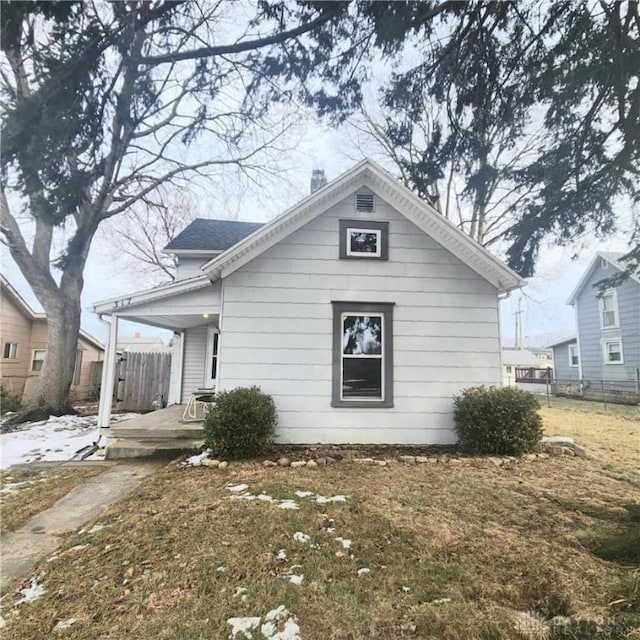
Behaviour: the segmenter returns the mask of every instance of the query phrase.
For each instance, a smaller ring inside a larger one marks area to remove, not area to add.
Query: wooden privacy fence
[[[118,366],[116,404],[116,409],[126,411],[148,411],[154,408],[152,403],[157,399],[162,399],[164,407],[168,396],[171,364],[171,353],[126,352],[122,355]]]

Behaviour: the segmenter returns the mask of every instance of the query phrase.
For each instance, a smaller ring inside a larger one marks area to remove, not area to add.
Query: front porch
[[[107,439],[105,453],[105,459],[115,459],[145,457],[161,453],[165,453],[199,449],[203,444],[204,439],[202,421],[193,421],[185,422],[182,417],[186,405],[173,405],[166,408],[120,422],[106,429],[101,430]]]

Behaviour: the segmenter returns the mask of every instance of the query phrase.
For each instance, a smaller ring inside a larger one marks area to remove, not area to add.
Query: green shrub
[[[464,390],[462,394],[454,399],[455,409],[454,415],[456,432],[458,436],[458,443],[463,450],[476,454],[519,455],[532,451],[542,436],[542,420],[537,411],[541,406],[532,394],[519,389],[506,387],[498,388],[473,387]]]
[[[205,445],[217,455],[240,459],[254,457],[264,452],[271,442],[277,423],[277,415],[275,405],[271,396],[265,394],[257,387],[247,388],[242,387],[218,393],[215,404],[206,415],[204,423]]]
[[[0,387],[0,413],[3,415],[9,412],[14,412],[18,411],[21,407],[21,402],[20,397],[1,386]]]

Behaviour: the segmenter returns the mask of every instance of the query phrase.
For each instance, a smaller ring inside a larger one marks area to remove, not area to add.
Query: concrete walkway
[[[77,530],[100,513],[104,508],[120,499],[130,492],[145,478],[166,464],[166,460],[122,463],[111,467],[99,475],[89,478],[75,488],[49,508],[36,515],[17,530],[0,536],[0,544],[2,556],[0,568],[0,592],[4,593],[15,580],[25,577],[41,560],[49,555],[65,541],[65,537],[60,533],[70,530]]]

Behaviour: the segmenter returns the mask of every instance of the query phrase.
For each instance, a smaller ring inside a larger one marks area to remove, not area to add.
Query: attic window
[[[608,266],[608,262],[605,258],[601,258],[600,263],[600,268],[602,269],[606,269]]]
[[[368,212],[370,213],[374,211],[374,205],[375,203],[373,194],[360,193],[362,194],[356,194],[356,212]]]
[[[339,255],[340,259],[359,259],[388,260],[388,221],[339,220],[340,238]]]

